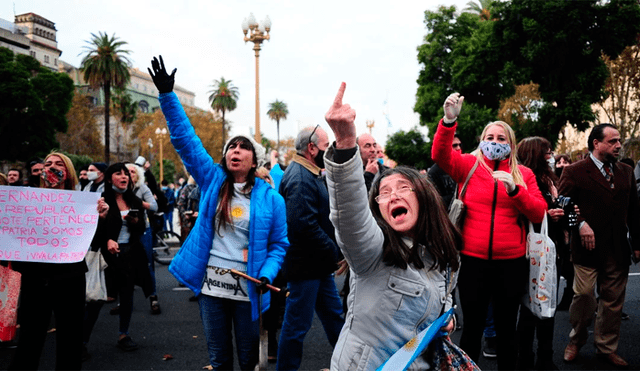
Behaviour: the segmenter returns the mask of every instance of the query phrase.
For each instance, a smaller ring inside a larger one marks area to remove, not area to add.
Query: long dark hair
[[[548,190],[557,183],[557,178],[554,172],[549,165],[545,157],[551,149],[551,144],[547,139],[537,136],[532,137],[528,137],[521,140],[517,147],[517,156],[520,163],[525,166],[531,169],[538,180],[547,186]]]
[[[244,192],[251,190],[255,183],[255,172],[258,163],[255,149],[251,141],[244,136],[236,136],[229,140],[224,149],[222,158],[220,163],[227,176],[219,192],[218,201],[219,199],[216,215],[217,226],[216,231],[220,235],[221,228],[225,228],[228,226],[233,226],[233,222],[231,216],[231,200],[233,197],[235,190],[234,185],[234,178],[231,172],[226,165],[226,155],[230,146],[236,143],[247,146],[251,149],[253,156],[253,162],[256,166],[251,168],[247,176],[245,185],[243,189]]]
[[[385,236],[383,248],[383,261],[389,265],[404,269],[410,264],[419,269],[425,268],[420,254],[422,249],[408,247],[402,240],[403,234],[394,230],[383,218],[378,203],[374,200],[379,193],[381,180],[393,174],[399,174],[408,180],[412,185],[420,207],[418,219],[415,228],[413,246],[422,245],[434,256],[434,263],[429,269],[443,269],[449,265],[456,272],[459,268],[459,251],[462,246],[462,240],[460,232],[451,222],[439,195],[434,186],[415,169],[403,166],[387,170],[373,183],[369,197],[369,202],[373,215]]]
[[[115,199],[116,192],[112,189],[112,175],[121,171],[124,171],[129,179],[127,189],[122,195],[123,199],[127,205],[131,207],[137,197],[133,191],[133,184],[130,175],[129,170],[124,162],[120,162],[111,165],[107,168],[104,174],[104,182],[105,186],[104,189],[105,199]]]

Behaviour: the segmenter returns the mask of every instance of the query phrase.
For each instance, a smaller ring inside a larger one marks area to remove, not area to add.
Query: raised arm
[[[160,93],[159,98],[162,110],[165,116],[171,136],[171,141],[186,167],[188,171],[201,186],[206,186],[207,173],[214,170],[214,161],[204,147],[200,139],[196,134],[177,97],[173,91],[175,73],[177,69],[174,68],[170,76],[166,71],[162,56],[159,56],[159,61],[155,56],[151,62],[152,70],[148,69],[155,85]]]
[[[381,263],[382,249],[384,237],[373,217],[368,205],[367,193],[362,172],[361,158],[357,151],[355,129],[355,111],[347,104],[341,104],[346,85],[342,83],[334,102],[325,116],[326,120],[333,131],[336,138],[336,144],[328,149],[325,159],[331,210],[330,219],[335,228],[337,241],[351,269],[357,274],[364,274],[374,269]]]

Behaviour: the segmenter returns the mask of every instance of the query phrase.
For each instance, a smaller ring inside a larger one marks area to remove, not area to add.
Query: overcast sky
[[[343,80],[348,84],[343,101],[355,108],[358,135],[367,131],[366,120],[375,120],[373,134],[377,141],[384,143],[389,135],[418,125],[420,118],[413,112],[419,69],[416,49],[425,36],[424,10],[437,10],[439,5],[455,5],[459,12],[470,0],[452,0],[392,1],[388,0],[307,2],[303,1],[222,1],[56,0],[2,0],[0,4],[0,18],[13,21],[14,15],[32,12],[56,23],[58,48],[63,51],[60,59],[78,67],[92,34],[102,31],[126,41],[133,67],[146,71],[153,56],[162,55],[168,70],[177,68],[176,83],[196,94],[195,106],[204,109],[209,109],[208,97],[214,80],[223,77],[233,82],[240,94],[236,110],[225,115],[232,124],[231,134],[249,134],[255,123],[255,60],[252,42],[244,43],[241,23],[252,11],[259,22],[268,15],[272,21],[271,40],[264,42],[260,56],[260,112],[261,130],[266,137],[276,140],[276,124],[266,116],[269,103],[276,99],[286,102],[289,110],[288,118],[280,123],[280,138],[295,136],[301,127],[319,125],[331,132],[323,117]],[[392,123],[389,127],[385,114]]]

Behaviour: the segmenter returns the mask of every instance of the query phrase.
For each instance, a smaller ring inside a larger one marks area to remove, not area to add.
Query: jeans
[[[157,296],[156,286],[155,267],[153,256],[153,233],[151,227],[147,227],[144,233],[141,237],[140,240],[144,247],[146,252],[147,256],[148,265],[152,280],[153,294],[152,292],[151,296]]]
[[[485,322],[485,327],[483,333],[485,338],[491,338],[496,337],[496,333],[495,328],[493,314],[493,306],[492,301],[489,305],[487,312],[487,316]]]
[[[342,316],[342,304],[335,283],[333,273],[320,279],[293,281],[288,283],[289,293],[287,299],[284,319],[279,344],[277,363],[277,370],[298,370],[301,363],[304,339],[312,324],[314,308],[322,324],[330,344],[334,348],[344,323]]]
[[[167,231],[168,230],[172,232],[173,232],[173,216],[174,212],[173,207],[172,209],[164,213],[164,226],[163,230]]]
[[[198,296],[199,300],[200,312],[208,347],[210,363],[214,370],[233,370],[233,348],[231,331],[233,327],[236,342],[237,354],[241,370],[253,370],[258,361],[259,339],[259,321],[251,321],[251,302],[220,298],[202,294]]]

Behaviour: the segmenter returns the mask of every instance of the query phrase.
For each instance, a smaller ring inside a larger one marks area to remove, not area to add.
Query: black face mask
[[[84,178],[80,178],[79,181],[80,185],[84,188],[90,181],[88,179]]]
[[[555,169],[555,173],[558,178],[560,178],[563,170],[565,168],[563,167],[556,167]]]
[[[325,151],[321,150],[319,150],[319,151],[315,158],[314,159],[315,164],[320,168],[323,169],[325,165],[324,162],[324,155]]]

